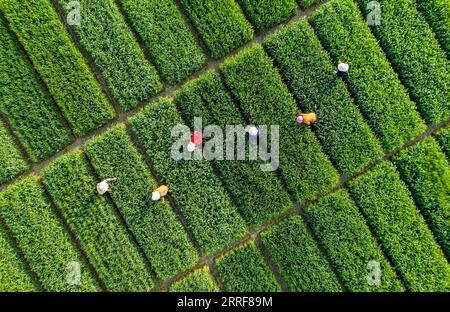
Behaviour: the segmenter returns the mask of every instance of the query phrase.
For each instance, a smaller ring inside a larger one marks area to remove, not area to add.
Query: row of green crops
[[[369,124],[383,144],[385,150],[392,150],[415,138],[426,130],[426,126],[423,122],[413,102],[409,99],[407,91],[401,84],[397,75],[386,58],[377,41],[371,33],[369,27],[362,18],[356,5],[351,0],[334,0],[315,11],[312,16],[312,23],[325,48],[329,51],[333,61],[344,61],[350,64],[350,74],[346,80],[351,92]]]
[[[301,291],[311,292],[314,291],[340,291],[341,289],[336,277],[329,265],[321,253],[316,243],[310,234],[303,220],[298,216],[294,216],[266,232],[261,233],[261,238],[263,243],[276,263],[281,274],[287,283],[290,291],[296,292]]]
[[[214,173],[212,168],[207,160],[175,160],[172,156],[173,143],[180,139],[171,136],[172,131],[176,125],[183,125],[181,118],[171,100],[163,98],[160,102],[148,106],[140,113],[129,119],[133,130],[149,156],[155,169],[162,178],[167,182],[175,202],[185,217],[188,225],[192,231],[195,238],[206,253],[217,251],[240,238],[246,233],[245,224],[237,212],[218,177]]]
[[[284,21],[295,14],[298,8],[295,0],[237,0],[244,12],[255,28],[257,32],[262,32]]]
[[[432,31],[425,20],[416,8],[416,0],[400,0],[395,2],[389,1],[381,1],[382,19],[381,25],[372,28],[373,32],[388,55],[393,66],[403,83],[407,87],[412,99],[416,102],[421,113],[427,123],[431,125],[439,123],[450,118],[450,64],[447,59],[446,54],[441,48]],[[447,155],[450,156],[450,128],[438,135],[438,139],[447,150]],[[369,0],[358,0],[362,13],[367,14],[366,6]]]
[[[70,37],[59,17],[52,5],[50,0],[40,0],[36,1],[26,0],[1,0],[0,4],[13,30],[29,55],[35,67],[42,77],[56,101],[61,108],[76,134],[82,135],[104,124],[115,115],[114,111],[89,68],[82,55],[72,42]]]
[[[12,33],[8,28],[2,17],[0,17],[0,81],[2,82],[0,86],[0,97],[1,109],[7,116],[11,125],[15,130],[23,145],[34,162],[38,162],[52,155],[66,145],[72,140],[72,135],[69,129],[65,125],[62,118],[53,104],[51,100],[40,84],[29,62],[24,57]]]
[[[27,163],[23,157],[19,149],[15,143],[13,138],[1,120],[0,121],[0,140],[1,144],[0,149],[0,183],[6,182],[10,180],[27,169],[29,167]]]
[[[414,103],[410,101],[407,92],[400,82],[360,14],[358,8],[353,2],[346,0],[336,0],[319,8],[313,16],[313,23],[319,36],[335,62],[342,60],[348,61],[351,67],[351,72],[346,81],[367,121],[377,135],[385,149],[389,150],[397,147],[418,135],[427,128],[415,109]],[[394,159],[403,178],[409,187],[416,202],[429,223],[436,237],[442,245],[446,254],[450,254],[449,224],[450,206],[450,166],[434,138],[428,138],[426,142],[419,143],[406,151],[398,158]]]
[[[417,0],[417,7],[425,17],[432,27],[442,47],[447,53],[447,58],[450,58],[450,36],[448,35],[450,32],[450,3],[446,0]]]
[[[37,275],[43,287],[49,291],[98,291],[98,286],[84,262],[80,253],[74,246],[69,235],[64,228],[50,203],[43,193],[42,187],[38,182],[36,177],[30,176],[10,186],[0,194],[0,214],[16,239],[20,248],[30,264],[31,268]],[[70,276],[75,277],[69,266],[71,262],[76,262],[80,265],[81,285],[72,285],[67,282]]]
[[[309,223],[329,255],[330,261],[336,269],[347,289],[351,291],[402,291],[404,289],[391,266],[385,258],[380,248],[372,235],[370,230],[355,204],[350,197],[346,190],[341,191],[324,197],[316,204],[305,209],[306,217]],[[367,277],[369,272],[367,267],[372,260],[378,262],[382,271],[382,283],[379,285],[367,283]]]
[[[375,159],[383,156],[384,153],[377,140],[364,120],[341,79],[336,76],[335,71],[336,67],[332,64],[328,55],[322,48],[319,41],[306,20],[302,19],[277,32],[268,38],[265,43],[265,48],[279,69],[290,90],[294,95],[301,110],[305,112],[315,112],[319,118],[313,126],[314,131],[326,151],[341,174],[350,175],[362,169]]]
[[[235,48],[243,44],[251,39],[253,35],[253,29],[234,0],[224,0],[220,1],[212,0],[181,0],[180,2],[188,13],[190,18],[195,26],[202,39],[205,43],[214,59],[218,59],[227,54]]]
[[[80,25],[73,27],[81,43],[92,57],[107,83],[117,101],[124,110],[128,110],[136,106],[142,101],[150,98],[163,88],[155,69],[145,58],[131,31],[113,0],[96,1],[80,0],[81,18]],[[68,4],[72,1],[66,0],[58,0],[67,15],[73,10]]]
[[[155,203],[151,199],[151,193],[157,186],[156,181],[152,178],[150,170],[134,146],[122,124],[113,128],[100,136],[90,140],[86,145],[86,150],[94,167],[101,179],[116,177],[117,179],[111,186],[110,194],[116,205],[121,211],[135,235],[139,244],[144,250],[158,276],[162,279],[169,279],[177,273],[193,266],[198,260],[198,256],[192,243],[166,200],[162,200]]]
[[[349,184],[349,190],[356,203],[360,207],[378,239],[384,245],[384,250],[390,257],[397,270],[401,274],[406,287],[413,291],[448,291],[450,287],[450,268],[446,259],[421,215],[410,198],[410,194],[392,164],[388,162],[384,162]]]
[[[113,208],[107,201],[104,196],[99,195],[96,190],[96,178],[91,174],[86,160],[80,150],[77,149],[59,158],[42,170],[44,181],[56,205],[60,208],[65,219],[76,234],[92,264],[105,284],[106,289],[112,291],[149,291],[153,285],[151,276],[137,248],[133,243],[126,230],[122,225]]]
[[[333,253],[335,262],[342,264],[351,263],[355,264],[348,268],[344,265],[337,270],[342,269],[342,274],[350,289],[355,290],[372,290],[367,287],[366,276],[360,272],[365,272],[367,263],[372,259],[376,259],[382,263],[385,271],[385,281],[379,290],[397,290],[401,289],[389,264],[384,259],[378,247],[364,221],[353,202],[346,195],[331,197],[336,203],[335,211],[326,208],[322,216],[322,208],[331,205],[328,201],[312,210],[319,234],[328,239],[325,246]],[[221,127],[227,124],[242,123],[242,118],[223,87],[217,75],[212,72],[208,73],[183,87],[177,95],[177,103],[184,113],[186,120],[191,121],[196,116],[203,116],[203,126],[215,122]],[[249,205],[248,201],[252,199],[255,195],[251,198],[238,188],[245,188],[245,184],[257,186],[257,183],[252,183],[256,178],[247,176],[240,187],[236,186],[233,193]],[[339,223],[334,223],[325,212],[332,211],[339,217]],[[348,242],[345,238],[348,232],[352,232],[359,244],[355,244],[355,240]],[[269,193],[259,189],[256,195],[265,196],[279,193]],[[328,232],[320,226],[328,222],[331,224]],[[343,233],[338,237],[332,232],[337,229],[342,229]],[[256,168],[253,175],[259,176],[265,174]],[[249,204],[260,208],[262,203],[256,204],[252,200]],[[230,180],[224,172],[224,179],[226,186]],[[249,212],[241,211],[247,221]],[[240,162],[240,168],[245,167],[249,164]],[[270,181],[262,179],[260,185]],[[243,169],[236,169],[242,176]],[[252,208],[259,215],[261,210]],[[299,39],[290,34],[289,38]],[[349,252],[341,252],[346,249]],[[349,255],[355,257],[349,259]],[[230,175],[235,174],[232,170]],[[217,163],[220,169],[220,162]],[[359,259],[359,264],[355,265]],[[247,210],[251,209],[250,205]],[[233,162],[225,162],[231,164]]]
[[[284,84],[281,77],[260,45],[254,45],[234,57],[227,59],[220,67],[226,83],[234,95],[238,99],[246,118],[256,125],[279,126],[279,167],[288,189],[298,202],[324,191],[328,190],[338,182],[338,175],[331,163],[324,153],[317,139],[307,126],[296,124],[295,117],[298,112],[295,101]]]
[[[269,267],[265,262],[263,257],[255,246],[253,242],[250,242],[233,250],[229,253],[217,259],[217,268],[221,278],[228,291],[235,292],[272,292],[281,291],[281,287],[277,282]]]
[[[184,23],[183,19],[175,4],[170,0],[117,0],[122,4],[125,11],[129,17],[132,24],[140,36],[166,82],[173,85],[183,80],[202,67],[206,59],[188,28]]]
[[[282,184],[274,172],[262,172],[259,161],[238,161],[216,160],[215,163],[221,173],[225,186],[232,196],[241,214],[248,224],[257,227],[292,207],[290,199]],[[195,117],[201,117],[204,128],[209,125],[218,125],[224,133],[227,125],[246,125],[240,114],[216,73],[210,71],[197,79],[186,84],[176,95],[176,104],[181,110],[185,121],[192,129]]]
[[[27,292],[36,291],[36,288],[33,283],[31,278],[26,271],[24,267],[24,264],[16,252],[13,248],[10,240],[3,229],[0,226],[0,292]]]
[[[220,290],[213,278],[208,267],[204,265],[204,267],[194,271],[182,279],[174,283],[170,288],[170,292],[219,292]]]
[[[333,70],[333,66],[327,54],[321,47],[320,43],[306,20],[302,20],[275,34],[267,41],[266,48],[279,65],[283,75],[299,101],[300,105],[318,113],[319,119],[314,127],[324,145],[331,147],[326,149],[328,153],[335,162],[340,172],[344,174],[350,174],[364,167],[374,158],[382,155],[381,147],[360,115],[344,85],[336,76]],[[345,263],[358,263],[354,260],[338,261],[339,250],[346,250],[345,246],[341,246],[339,242],[345,242],[344,238],[335,242],[336,229],[347,230],[354,224],[357,228],[362,229],[357,217],[352,215],[346,217],[350,221],[344,222],[347,226],[336,227],[333,222],[343,222],[337,219],[341,211],[339,207],[345,207],[344,213],[349,214],[354,208],[352,203],[342,194],[322,199],[325,209],[311,208],[306,211],[308,219],[310,219],[313,227],[334,260],[338,271],[345,267]],[[422,223],[421,228],[425,232],[426,226],[415,213],[416,208],[412,205],[406,205],[412,215],[410,222]],[[411,202],[408,194],[404,195],[404,186],[393,188],[389,192],[400,194],[392,197],[403,196]],[[345,282],[347,273],[365,268],[361,266],[352,266],[352,270],[344,269],[342,275]],[[391,173],[392,184],[402,185],[397,174]],[[365,208],[363,212],[371,216],[376,212]],[[409,168],[405,171],[422,172],[414,168]],[[373,248],[368,248],[367,255],[371,255]],[[429,192],[437,187],[428,185]],[[406,222],[399,216],[396,222]],[[360,278],[365,278],[359,273],[354,275]],[[347,163],[356,165],[349,169]],[[377,224],[373,226],[381,228],[382,224]],[[382,245],[387,244],[384,240],[380,240]],[[365,240],[357,238],[357,243]],[[400,273],[408,274],[406,269]],[[432,164],[437,160],[433,160],[427,163]],[[382,286],[388,286],[384,280]],[[434,243],[430,240],[425,245]],[[328,242],[328,236],[333,239]],[[366,257],[360,260],[368,261]],[[354,285],[348,287],[354,290]],[[415,249],[413,244],[409,248]],[[381,196],[387,196],[381,192]],[[382,212],[388,214],[388,210]],[[364,233],[361,229],[359,234]],[[358,255],[354,252],[349,254]],[[345,161],[340,161],[344,157]]]

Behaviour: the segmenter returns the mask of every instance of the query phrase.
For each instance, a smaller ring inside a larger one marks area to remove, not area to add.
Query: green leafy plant
[[[132,24],[139,34],[154,61],[158,67],[160,73],[169,84],[173,85],[183,80],[195,72],[202,67],[206,59],[186,25],[185,25],[182,17],[175,5],[171,0],[119,0],[130,19]]]
[[[295,14],[298,8],[295,0],[237,0],[246,15],[250,20],[258,32],[262,32],[284,21]]]
[[[6,182],[10,180],[27,169],[29,168],[29,166],[23,157],[20,151],[16,145],[13,139],[4,125],[0,119],[0,143],[1,141],[0,150],[0,183]]]
[[[279,168],[290,192],[294,195],[296,200],[300,202],[307,198],[329,189],[338,182],[338,174],[324,153],[317,139],[307,126],[296,124],[295,119],[298,110],[294,99],[283,82],[281,77],[260,45],[255,45],[226,60],[220,67],[225,82],[233,94],[238,100],[243,112],[250,122],[257,125],[279,125]]]
[[[1,83],[0,88],[0,101],[2,110],[8,118],[23,145],[34,162],[38,162],[52,155],[61,149],[71,141],[73,137],[70,131],[65,125],[62,118],[39,82],[31,66],[22,53],[12,33],[8,28],[2,17],[0,17],[0,79]]]
[[[294,216],[260,235],[263,243],[275,261],[280,272],[287,283],[290,291],[303,291],[307,292],[318,291],[326,291],[333,292],[342,290],[335,275],[319,249],[316,243],[308,231],[306,226],[302,219],[298,216]]]
[[[186,218],[187,222],[200,246],[208,253],[214,252],[219,250],[243,236],[246,232],[245,224],[237,212],[218,177],[214,173],[209,162],[205,160],[175,160],[172,156],[172,145],[178,139],[171,136],[172,129],[178,125],[183,125],[181,118],[170,99],[162,99],[157,103],[147,106],[143,111],[129,119],[132,129],[145,149],[151,160],[156,171],[168,184],[176,204]]]
[[[257,227],[292,207],[290,199],[282,184],[274,172],[263,172],[260,167],[261,161],[244,161],[216,160],[214,162],[220,171],[225,186],[232,196],[243,218],[251,225]],[[197,79],[186,84],[176,93],[176,104],[180,109],[186,123],[193,129],[194,117],[202,117],[203,128],[209,125],[218,125],[225,133],[226,125],[238,125],[247,126],[224,86],[215,72],[210,71]]]
[[[85,264],[80,252],[75,247],[71,239],[44,193],[42,187],[35,176],[28,176],[5,189],[0,195],[0,214],[13,234],[30,265],[32,270],[37,274],[40,282],[47,291],[57,291],[95,291],[100,290],[90,271]],[[73,261],[80,263],[81,285],[71,285],[67,283],[68,274],[67,265]]]
[[[152,191],[156,189],[157,185],[143,159],[134,146],[126,132],[124,125],[118,125],[103,134],[88,141],[86,145],[86,150],[96,171],[102,179],[113,177],[118,178],[111,186],[110,194],[115,203],[122,213],[127,221],[158,275],[162,279],[170,279],[179,272],[188,269],[198,261],[198,256],[194,247],[187,234],[178,220],[167,201],[163,199],[154,203],[151,198]]]
[[[214,59],[219,59],[237,47],[243,44],[251,39],[253,35],[253,31],[252,27],[243,14],[235,0],[224,0],[220,1],[212,0],[180,0],[183,6],[209,50]]]
[[[50,0],[1,0],[0,4],[8,21],[29,55],[35,67],[40,74],[77,135],[82,135],[104,124],[114,117],[115,113],[94,77],[82,55],[71,40],[69,35],[52,5]]]
[[[113,0],[95,1],[79,0],[81,8],[81,20],[79,25],[73,27],[81,43],[92,57],[122,109],[129,110],[162,90],[162,85],[155,69],[146,59],[136,40]],[[68,5],[71,0],[59,0],[60,4],[68,15],[72,9]]]
[[[219,292],[220,290],[215,282],[212,277],[208,267],[204,265],[204,267],[194,271],[180,280],[174,283],[170,288],[170,292]]]
[[[272,292],[281,291],[281,288],[253,242],[250,242],[242,246],[241,246],[222,256],[216,260],[217,264],[217,268],[224,283],[228,290],[232,292]]]
[[[109,291],[149,291],[153,286],[152,278],[137,247],[133,243],[125,228],[121,223],[112,206],[107,201],[105,197],[97,193],[96,186],[97,181],[90,171],[86,160],[81,150],[77,149],[60,157],[42,170],[44,181],[54,201],[61,211],[70,226],[76,234],[88,257]]]

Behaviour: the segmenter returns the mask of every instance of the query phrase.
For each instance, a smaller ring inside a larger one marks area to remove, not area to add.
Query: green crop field
[[[119,0],[0,0],[0,292],[450,292],[450,3],[442,0]],[[314,123],[297,123],[297,115],[315,113]],[[338,77],[336,67],[342,62],[349,64],[348,76]],[[191,151],[195,133],[203,136]],[[101,191],[100,182],[108,180],[108,190]],[[250,135],[251,126],[258,130],[257,138]]]

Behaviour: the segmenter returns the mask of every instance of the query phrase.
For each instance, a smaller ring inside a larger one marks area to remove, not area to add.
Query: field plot
[[[406,287],[414,291],[429,291],[448,290],[450,286],[450,268],[442,251],[439,247],[423,218],[410,198],[409,193],[392,164],[384,162],[365,175],[350,183],[349,190],[356,203],[361,208],[379,240],[383,243],[385,251],[390,257],[403,278]]]
[[[291,218],[279,225],[262,234],[262,241],[277,264],[278,268],[289,287],[289,291],[341,291],[341,288],[329,264],[324,257],[316,243],[309,233],[304,222],[300,217],[296,216]]]
[[[254,26],[257,32],[262,32],[282,22],[295,14],[298,8],[295,0],[237,0],[246,15]]]
[[[265,172],[261,170],[260,166],[264,162],[252,161],[238,161],[216,160],[215,163],[221,173],[224,184],[231,195],[245,221],[252,226],[259,226],[292,207],[288,193],[284,190],[283,185],[274,172],[269,171]],[[218,125],[224,132],[227,125],[237,125],[246,126],[245,122],[217,74],[213,72],[208,72],[199,78],[184,85],[176,95],[176,104],[181,110],[187,124],[193,129],[194,117],[201,117],[204,127],[211,125]],[[234,145],[236,149],[237,140]],[[248,160],[248,150],[246,156]]]
[[[182,0],[180,1],[184,8],[189,14],[189,16],[214,59],[219,59],[235,48],[243,44],[251,39],[253,35],[253,29],[234,0],[224,0],[220,1],[210,0]]]
[[[432,31],[425,20],[416,8],[416,0],[399,0],[394,2],[390,1],[381,1],[381,6],[383,21],[380,25],[372,29],[403,83],[407,88],[410,95],[417,105],[422,116],[429,125],[437,124],[450,118],[450,65],[445,53],[441,48]],[[436,136],[450,158],[450,128]],[[365,14],[368,0],[358,0],[361,10]]]
[[[10,240],[7,236],[4,230],[0,227],[0,292],[29,292],[37,290],[30,276],[26,271],[22,260],[13,248]]]
[[[220,291],[219,287],[214,280],[207,266],[205,266],[191,273],[182,279],[178,281],[171,286],[170,291],[175,292],[216,292]]]
[[[200,245],[207,253],[217,251],[246,234],[246,228],[244,223],[223,187],[221,182],[214,173],[208,161],[204,160],[198,161],[174,160],[171,155],[171,148],[175,141],[171,134],[172,129],[177,125],[184,125],[171,100],[163,98],[159,103],[153,104],[145,108],[142,112],[130,119],[133,130],[150,157],[155,169],[168,184],[176,204],[185,216],[188,224]]]
[[[79,1],[81,9],[81,24],[73,27],[81,43],[92,57],[122,109],[128,110],[134,107],[142,101],[150,98],[163,88],[155,69],[145,58],[138,44],[116,5],[112,0],[100,1],[93,1],[84,0]],[[61,6],[67,15],[73,9],[68,5],[71,1],[65,0],[58,0]]]
[[[448,1],[444,0],[417,0],[417,4],[418,8],[433,28],[434,32],[442,47],[447,54],[447,58],[450,58],[450,36],[448,35],[450,32],[450,5]]]
[[[45,182],[53,199],[61,210],[68,223],[75,233],[83,246],[89,259],[97,271],[100,277],[105,283],[106,288],[111,291],[149,291],[153,285],[152,279],[141,255],[117,217],[112,206],[101,196],[95,191],[96,179],[90,172],[86,161],[80,150],[75,150],[70,153],[60,157],[42,171]]]
[[[42,187],[34,176],[29,176],[12,185],[0,194],[0,214],[17,240],[19,247],[23,252],[31,267],[37,275],[42,286],[49,291],[95,291],[100,289],[90,271],[84,263],[80,251],[75,248],[68,233],[64,228],[53,208],[44,194]],[[81,285],[73,285],[66,283],[69,275],[68,265],[74,261],[80,265]]]
[[[76,134],[82,135],[104,124],[109,120],[114,117],[115,113],[112,107],[108,102],[100,87],[82,56],[75,46],[51,4],[50,0],[40,0],[36,1],[24,0],[2,0],[0,3],[9,23],[28,53],[34,65],[42,77],[58,104],[61,108]]]
[[[113,185],[110,193],[113,200],[124,216],[152,264],[161,279],[169,279],[177,273],[193,266],[199,259],[192,243],[174,214],[168,202],[164,200],[156,203],[151,200],[151,194],[157,185],[151,175],[150,171],[137,151],[126,132],[122,124],[89,141],[86,145],[87,152],[93,164],[101,179],[112,177],[118,178]]]
[[[223,256],[217,260],[217,267],[221,277],[228,291],[235,292],[272,292],[281,291],[281,288],[253,242],[252,242],[240,247]]]
[[[23,157],[13,138],[1,120],[0,121],[0,142],[2,142],[0,149],[0,183],[3,183],[9,181],[20,173],[24,171],[29,167],[27,163]]]
[[[29,63],[23,55],[12,33],[8,28],[2,17],[0,17],[0,82],[0,102],[2,112],[7,116],[10,123],[15,130],[21,142],[34,162],[38,162],[50,156],[68,144],[72,139],[72,135],[69,129],[65,125],[62,118],[39,82],[34,71]]]
[[[156,291],[187,292],[450,292],[450,69],[450,2],[443,0],[220,0],[36,0],[0,0],[0,292],[152,292]],[[188,149],[194,131],[202,131],[202,142],[190,153]],[[311,124],[297,119],[299,113],[315,113],[318,119]],[[154,201],[152,193],[160,186],[167,185],[168,195]],[[99,195],[97,183],[113,177],[105,194]],[[342,61],[349,64],[348,76],[339,77],[337,67]],[[249,125],[259,127],[258,139],[250,140]],[[382,24],[375,24],[379,3]]]
[[[170,0],[118,0],[123,6],[132,23],[133,27],[137,30],[150,54],[154,60],[161,74],[167,83],[173,85],[183,80],[202,67],[206,59],[191,33],[190,33],[174,3]]]
[[[426,126],[415,108],[415,104],[409,98],[406,90],[399,80],[363,19],[356,5],[348,0],[337,0],[323,6],[313,15],[313,24],[319,36],[334,60],[345,60],[351,63],[352,73],[346,81],[350,90],[355,97],[358,106],[386,150],[392,149],[404,144],[411,139],[411,135],[418,135],[425,130]],[[426,218],[447,255],[450,255],[450,247],[448,217],[450,213],[450,204],[449,181],[450,167],[446,158],[436,141],[432,138],[427,138],[427,142],[422,142],[412,147],[406,152],[402,154],[401,159],[393,159],[410,190],[418,206]],[[437,185],[431,189],[429,185]],[[342,37],[347,40],[337,40]]]
[[[260,45],[255,45],[236,56],[226,60],[220,67],[226,83],[238,100],[243,111],[251,123],[258,125],[279,125],[279,131],[282,138],[279,143],[279,166],[280,170],[289,190],[299,202],[318,193],[328,190],[338,182],[338,176],[330,161],[323,152],[318,140],[308,128],[297,125],[295,119],[298,110],[294,99],[283,82],[281,77]],[[316,173],[320,170],[320,175]]]

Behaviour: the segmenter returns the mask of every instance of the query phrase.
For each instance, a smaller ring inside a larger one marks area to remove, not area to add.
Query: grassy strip
[[[174,283],[170,288],[170,292],[217,292],[221,291],[213,279],[207,266],[205,266],[193,272],[188,275],[182,279]]]
[[[381,25],[372,28],[373,32],[388,55],[392,64],[403,83],[408,89],[412,98],[416,103],[421,114],[429,125],[437,124],[450,118],[450,66],[445,53],[441,48],[431,29],[416,7],[416,0],[399,0],[394,2],[381,0],[382,20]],[[443,145],[447,147],[450,143],[450,129],[442,135]],[[366,9],[369,0],[357,0],[364,15],[368,13]]]
[[[450,58],[450,35],[449,37],[450,29],[450,3],[446,0],[417,0],[417,6],[418,8],[427,20],[433,29],[442,47],[447,53],[447,58]]]
[[[403,291],[404,289],[392,268],[385,258],[370,231],[365,220],[361,215],[356,206],[346,191],[342,191],[327,196],[323,198],[316,204],[307,208],[305,210],[308,221],[327,250],[332,262],[336,268],[347,288],[351,291],[355,291],[359,292],[364,291]],[[380,265],[382,272],[382,279],[380,285],[370,284],[367,281],[369,271],[367,267],[370,261],[377,261]]]
[[[59,158],[42,170],[44,181],[55,202],[61,209],[65,218],[78,237],[85,250],[87,255],[108,290],[113,291],[148,291],[153,287],[152,279],[137,249],[133,244],[125,229],[121,224],[112,207],[103,196],[99,195],[96,190],[96,179],[89,171],[89,167],[81,151],[77,149]]]
[[[313,17],[313,21],[320,36],[336,61],[340,59],[349,61],[352,67],[350,74],[347,81],[355,96],[357,104],[365,114],[368,121],[377,134],[386,150],[394,148],[412,138],[411,133],[415,136],[421,133],[426,127],[413,107],[414,103],[409,100],[406,92],[387,61],[365,22],[362,18],[357,7],[353,2],[346,0],[335,0],[318,9]],[[417,145],[403,156],[403,161],[395,161],[404,180],[410,189],[417,204],[429,223],[438,240],[442,243],[446,253],[450,255],[448,216],[450,215],[450,206],[448,181],[450,176],[450,167],[438,145],[432,138],[429,143]],[[409,168],[421,169],[416,171]]]
[[[18,45],[15,41],[13,34],[8,28],[2,17],[0,17],[0,79],[2,82],[0,86],[0,99],[2,111],[7,115],[10,122],[31,158],[34,162],[38,162],[52,155],[61,149],[72,140],[72,135],[69,129],[65,125],[61,117],[40,84],[29,62],[24,58]]]
[[[202,67],[206,60],[200,48],[195,41],[193,36],[189,31],[175,5],[171,0],[119,0],[122,4],[130,19],[134,27],[142,38],[145,45],[158,66],[161,74],[168,83],[173,85],[181,81],[189,76]]]
[[[220,257],[216,260],[217,264],[217,268],[224,283],[228,291],[235,292],[276,292],[281,291],[281,287],[277,282],[270,269],[265,262],[263,257],[259,252],[253,242],[251,242],[239,247],[229,253]]]
[[[0,119],[0,140],[1,144],[0,149],[0,184],[9,181],[20,173],[26,170],[29,166],[23,157],[20,151],[16,145],[13,139],[4,125]]]
[[[34,65],[42,77],[73,128],[75,133],[81,136],[94,129],[104,124],[114,116],[114,111],[103,93],[84,59],[71,40],[69,35],[60,20],[58,15],[52,6],[50,0],[0,0],[0,3],[11,26],[33,61]]]
[[[0,292],[29,292],[36,291],[36,288],[33,283],[31,278],[26,271],[23,263],[13,248],[10,240],[7,236],[4,230],[0,227]]]
[[[321,1],[322,0],[297,0],[298,4],[303,8],[307,8]]]
[[[187,222],[200,246],[207,252],[213,252],[221,249],[244,235],[246,231],[245,224],[233,206],[220,181],[214,173],[208,161],[204,160],[176,160],[172,158],[171,147],[177,139],[171,136],[172,129],[177,125],[183,125],[182,120],[170,99],[163,99],[158,103],[148,106],[140,113],[129,119],[133,130],[151,158],[155,169],[169,185],[171,192],[176,203],[186,218]]]
[[[393,165],[385,161],[366,174],[350,183],[349,188],[350,193],[364,213],[375,234],[383,244],[386,252],[391,258],[404,280],[407,287],[413,291],[448,291],[450,287],[450,268],[444,255],[434,239],[424,220],[410,198],[410,194],[400,179]]]
[[[61,222],[43,193],[42,187],[38,182],[36,177],[28,176],[4,190],[0,195],[0,213],[15,237],[29,262],[33,271],[37,274],[44,288],[49,291],[98,291],[98,286],[92,276],[90,271],[85,264],[80,253],[74,246],[69,235],[65,230]],[[81,271],[81,285],[68,285],[67,280],[71,272],[67,266],[73,261],[79,262]]]
[[[308,232],[306,226],[300,217],[294,216],[266,232],[261,235],[262,241],[276,262],[281,273],[288,285],[290,291],[340,291],[341,289],[335,275],[324,258],[314,240]]]
[[[287,210],[292,206],[288,193],[284,190],[280,181],[273,172],[264,172],[259,168],[260,161],[238,161],[216,160],[215,163],[220,171],[225,185],[232,195],[243,218],[250,224],[256,227]],[[176,104],[181,109],[184,119],[192,129],[194,117],[202,117],[203,126],[218,125],[225,133],[226,125],[246,125],[240,114],[216,73],[210,71],[197,79],[184,85],[176,95]]]
[[[225,82],[239,101],[244,113],[252,123],[259,125],[279,125],[280,140],[279,145],[279,167],[289,190],[298,202],[327,190],[337,183],[338,175],[331,163],[324,153],[317,139],[307,126],[296,124],[295,117],[298,112],[295,101],[284,84],[281,77],[260,45],[255,45],[226,60],[220,67],[221,71],[225,78]]]
[[[180,2],[188,13],[192,21],[211,54],[214,59],[218,59],[227,54],[235,48],[250,40],[253,36],[253,31],[252,27],[246,19],[235,0],[224,0],[220,1],[212,0],[181,0]]]
[[[165,280],[171,278],[176,274],[193,266],[198,260],[198,256],[192,243],[166,200],[161,200],[156,203],[151,200],[151,192],[158,186],[149,169],[126,133],[124,124],[115,127],[98,137],[91,139],[86,145],[86,150],[96,170],[101,178],[115,177],[118,179],[111,187],[110,195],[121,211],[148,257],[160,278]]]
[[[269,55],[273,58],[283,77],[296,99],[301,109],[306,112],[315,112],[318,116],[318,120],[313,127],[317,136],[325,150],[341,173],[345,175],[350,175],[360,170],[369,164],[373,159],[382,157],[384,153],[379,143],[354,103],[342,80],[335,75],[335,69],[328,55],[322,48],[318,39],[305,18],[275,33],[266,40],[265,47]]]
[[[74,28],[82,44],[92,57],[107,83],[117,101],[124,110],[128,110],[134,107],[144,100],[148,99],[163,89],[155,68],[149,64],[114,2],[110,0],[96,1],[80,0],[82,19],[80,25]],[[71,0],[58,0],[68,14],[72,9],[67,5]]]
[[[330,54],[334,62],[341,60],[350,64],[350,74],[346,81],[355,98],[357,104],[386,150],[392,150],[418,136],[426,130],[426,126],[417,111],[414,103],[410,100],[406,90],[402,85],[397,75],[386,58],[377,41],[371,33],[369,27],[363,19],[356,5],[351,0],[334,0],[317,9],[312,17],[312,22],[323,44]]]
[[[432,230],[448,257],[450,257],[450,166],[444,154],[440,152],[438,145],[432,138],[427,138],[410,148],[403,151],[393,160],[397,167],[402,177],[412,192],[414,199],[421,209],[422,213],[427,221],[430,225]]]
[[[250,20],[254,26],[257,32],[262,32],[284,21],[295,14],[298,8],[295,0],[237,0],[246,15]]]

